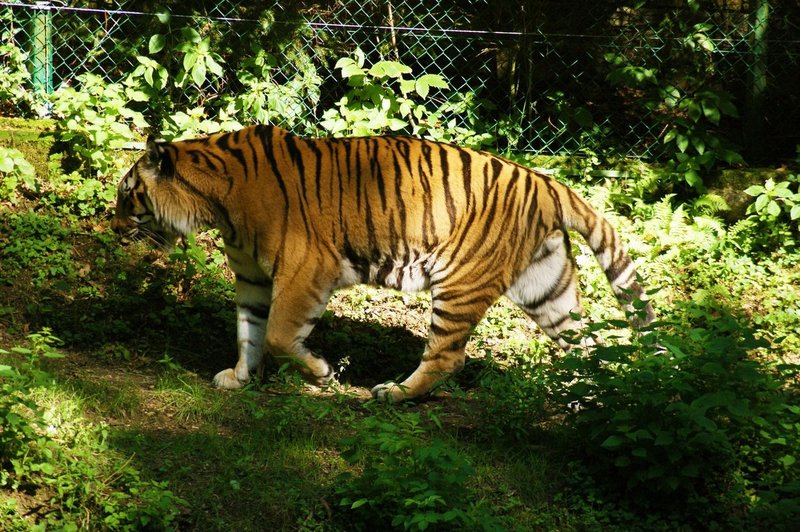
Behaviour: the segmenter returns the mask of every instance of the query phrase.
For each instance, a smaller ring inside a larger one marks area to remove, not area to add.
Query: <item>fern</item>
[[[716,194],[710,193],[701,196],[693,201],[691,205],[691,211],[693,215],[711,215],[730,210],[730,208],[724,198]]]
[[[652,217],[643,221],[643,229],[644,239],[652,245],[650,251],[652,256],[660,256],[660,260],[669,260],[687,251],[704,250],[709,249],[717,245],[725,232],[724,224],[714,216],[690,216],[683,204],[674,209],[671,203],[673,196],[669,195],[656,204],[652,205]]]

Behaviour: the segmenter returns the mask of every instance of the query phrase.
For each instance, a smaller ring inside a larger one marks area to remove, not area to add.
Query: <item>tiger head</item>
[[[160,249],[171,250],[181,234],[167,220],[158,206],[157,195],[160,181],[171,179],[174,170],[170,159],[163,146],[151,137],[146,142],[146,152],[122,178],[118,185],[117,194],[116,211],[111,225],[114,232],[120,236],[123,244],[133,241],[146,240]]]

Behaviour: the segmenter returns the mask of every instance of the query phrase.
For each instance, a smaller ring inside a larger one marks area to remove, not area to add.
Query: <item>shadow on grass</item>
[[[196,431],[181,433],[142,430],[114,431],[110,443],[120,451],[132,457],[134,466],[153,478],[168,482],[171,490],[188,503],[178,523],[181,530],[293,530],[302,522],[327,520],[330,504],[326,499],[333,492],[332,480],[340,472],[335,452],[317,443],[311,434],[281,433],[275,430],[272,418],[268,416],[259,420],[252,419],[231,433],[216,433],[210,424]]]
[[[198,277],[187,283],[180,266],[146,254],[122,250],[104,234],[73,234],[66,237],[77,267],[39,283],[34,281],[32,271],[43,267],[48,259],[45,254],[27,271],[18,271],[13,286],[0,286],[0,293],[18,336],[47,327],[65,343],[64,349],[111,364],[118,362],[154,362],[168,356],[171,361],[210,380],[217,372],[236,364],[235,308],[231,284],[220,276],[208,275]],[[312,333],[307,344],[337,368],[341,381],[360,386],[368,386],[407,375],[415,368],[424,347],[424,340],[399,327],[385,327],[377,323],[326,315]],[[273,372],[278,366],[267,363]]]

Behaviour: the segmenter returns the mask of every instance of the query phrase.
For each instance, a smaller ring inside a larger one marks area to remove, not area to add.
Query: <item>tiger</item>
[[[613,226],[572,189],[542,173],[484,151],[408,136],[376,136],[345,138],[304,138],[273,125],[259,125],[191,140],[168,142],[147,138],[144,154],[120,180],[112,229],[127,239],[147,238],[166,248],[200,228],[218,228],[235,287],[238,360],[235,366],[216,373],[212,381],[218,388],[233,389],[243,387],[260,368],[264,353],[293,364],[312,385],[325,386],[335,381],[333,365],[304,345],[335,290],[356,284],[372,284],[409,292],[431,291],[431,309],[427,341],[418,367],[404,381],[379,383],[371,391],[373,398],[394,402],[423,397],[465,364],[465,348],[471,332],[502,294],[512,301],[563,349],[571,349],[567,333],[582,327],[582,310],[568,230],[577,231],[592,249],[620,304],[628,308],[633,326],[648,325],[655,317],[631,260]]]

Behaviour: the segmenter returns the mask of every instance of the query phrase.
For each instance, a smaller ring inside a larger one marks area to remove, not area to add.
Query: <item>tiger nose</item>
[[[111,222],[111,227],[114,232],[118,235],[123,235],[129,232],[129,229],[132,225],[129,219],[124,217],[114,216]]]

